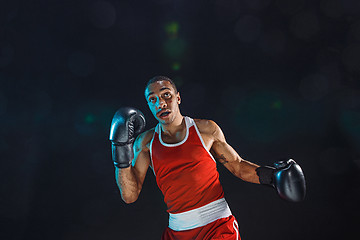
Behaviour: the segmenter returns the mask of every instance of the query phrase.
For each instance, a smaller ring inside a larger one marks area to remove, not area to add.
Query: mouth
[[[168,117],[171,112],[167,110],[162,110],[157,114],[159,118],[163,119]]]

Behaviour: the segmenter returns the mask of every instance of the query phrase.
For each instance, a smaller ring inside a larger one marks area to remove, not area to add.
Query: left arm
[[[226,142],[225,137],[222,131],[218,125],[214,121],[209,121],[211,128],[213,131],[212,135],[213,141],[210,151],[212,153],[216,160],[223,164],[233,175],[245,181],[259,184],[259,177],[257,174],[256,170],[259,166],[255,164],[245,160],[241,158],[237,152]]]

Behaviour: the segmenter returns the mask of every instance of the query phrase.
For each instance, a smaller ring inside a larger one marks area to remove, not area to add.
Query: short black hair
[[[146,90],[150,84],[154,83],[155,82],[162,81],[166,81],[170,82],[170,83],[173,87],[175,91],[176,94],[178,92],[177,88],[175,84],[169,77],[165,76],[156,76],[152,78],[147,82],[145,89]]]

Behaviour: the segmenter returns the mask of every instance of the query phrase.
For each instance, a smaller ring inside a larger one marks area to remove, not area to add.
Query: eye
[[[156,98],[153,97],[149,98],[148,102],[149,101],[151,103],[152,103],[156,100],[154,99]]]
[[[164,97],[166,98],[170,98],[171,96],[172,95],[168,92],[166,93],[164,93]]]

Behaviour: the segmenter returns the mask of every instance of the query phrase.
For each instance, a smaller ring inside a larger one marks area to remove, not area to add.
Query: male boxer
[[[305,193],[305,180],[300,166],[292,160],[276,162],[275,167],[265,166],[261,167],[243,159],[237,153],[226,141],[223,133],[218,125],[214,121],[208,120],[193,119],[182,115],[179,108],[181,101],[180,94],[172,80],[163,76],[158,76],[151,79],[146,86],[145,97],[152,113],[159,123],[153,128],[141,133],[145,126],[145,120],[143,115],[139,110],[127,107],[119,109],[114,116],[111,127],[110,138],[112,142],[112,154],[115,167],[116,180],[123,200],[128,204],[136,201],[140,193],[149,165],[155,174],[157,183],[164,196],[164,200],[168,207],[169,223],[162,236],[162,240],[194,240],[221,239],[236,240],[240,239],[238,225],[227,204],[216,167],[216,160],[221,163],[234,175],[244,181],[272,186],[276,189],[281,198],[294,202],[303,200]]]

